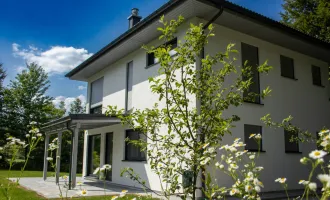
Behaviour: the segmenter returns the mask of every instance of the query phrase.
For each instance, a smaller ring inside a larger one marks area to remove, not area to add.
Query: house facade
[[[319,40],[234,4],[227,2],[207,0],[172,0],[141,21],[135,8],[129,19],[129,30],[72,71],[67,74],[70,79],[88,82],[88,90],[86,110],[87,114],[104,113],[109,105],[127,109],[134,108],[142,109],[151,107],[159,99],[150,91],[148,77],[157,76],[159,67],[156,59],[149,55],[140,47],[144,44],[155,46],[162,45],[158,38],[159,34],[156,29],[160,25],[158,19],[163,13],[166,19],[174,19],[181,15],[185,17],[185,21],[179,28],[174,42],[182,40],[190,23],[206,23],[222,9],[223,13],[213,21],[215,35],[205,47],[205,54],[212,55],[220,51],[224,51],[229,43],[234,43],[236,49],[240,52],[237,63],[242,64],[247,59],[253,63],[260,64],[267,61],[274,68],[268,75],[262,74],[255,78],[255,88],[258,92],[268,86],[272,89],[271,97],[252,103],[247,102],[237,108],[229,109],[228,114],[237,114],[241,119],[233,130],[233,136],[226,136],[223,144],[230,144],[235,137],[246,139],[250,132],[260,132],[262,136],[262,151],[258,162],[264,169],[261,178],[265,186],[265,191],[281,190],[280,185],[275,184],[274,180],[279,177],[287,177],[291,189],[299,189],[298,181],[306,177],[309,169],[300,164],[299,159],[318,147],[314,144],[308,143],[293,144],[286,136],[283,129],[271,129],[264,126],[259,119],[270,112],[273,119],[279,121],[290,115],[294,117],[293,124],[316,134],[323,126],[330,127],[330,100],[330,88],[328,79],[330,58],[330,44]],[[141,187],[138,183],[120,175],[122,168],[131,167],[146,183],[153,190],[161,190],[158,177],[151,170],[147,162],[147,157],[136,148],[126,143],[125,138],[137,139],[139,135],[128,128],[118,124],[109,125],[85,130],[83,177],[93,176],[94,168],[107,164],[112,164],[112,171],[106,179],[118,184]],[[230,178],[220,172],[213,174],[221,185],[232,185]],[[254,149],[252,143],[249,148]]]

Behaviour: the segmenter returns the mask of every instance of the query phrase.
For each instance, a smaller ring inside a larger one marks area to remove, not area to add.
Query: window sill
[[[259,105],[263,106],[265,104],[256,102],[248,101],[244,101],[244,103],[255,104],[255,105]]]
[[[262,150],[258,151],[260,150],[247,149],[244,150],[247,150],[249,152],[256,152],[265,153],[267,151]]]
[[[151,64],[146,66],[145,69],[147,69],[159,64],[161,63],[159,62],[155,62],[157,63]],[[176,56],[177,56],[178,53],[176,53],[172,55],[169,57],[173,57],[172,58]]]
[[[302,154],[302,152],[298,151],[285,151],[286,154]]]
[[[313,85],[318,87],[325,88],[325,86],[316,84],[313,84]]]
[[[147,69],[159,64],[159,62],[152,64],[145,67],[145,69]]]
[[[293,77],[289,77],[281,75],[283,78],[290,79],[296,81],[297,81],[299,80]]]
[[[147,161],[145,160],[122,160],[122,162],[134,162],[147,163]]]

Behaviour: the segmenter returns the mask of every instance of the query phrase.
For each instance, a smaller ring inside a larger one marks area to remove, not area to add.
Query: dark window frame
[[[142,162],[147,160],[146,156],[146,152],[141,151],[140,148],[130,143],[128,142],[130,141],[125,141],[125,160],[123,161],[135,161]],[[138,155],[136,158],[132,158],[130,157],[132,156],[128,155],[129,151],[129,148],[134,148],[132,149],[138,150]],[[134,131],[133,129],[129,129],[125,131],[125,134],[126,138],[129,138],[129,133],[135,133],[139,134],[138,137],[140,140],[141,138],[141,133],[137,132],[139,131]]]
[[[159,63],[160,62],[155,62],[155,57],[154,53],[148,53],[147,51],[146,56],[146,68],[148,68],[155,65]],[[175,38],[169,41],[162,45],[168,46],[166,45],[171,45],[171,50],[175,49],[176,48],[178,43],[177,38]],[[157,48],[161,46],[161,45],[157,47]]]
[[[253,133],[256,134],[260,133],[262,137],[260,143],[260,152],[265,152],[263,148],[263,139],[262,126],[250,124],[244,124],[244,141],[246,145],[245,148],[245,150],[248,150],[250,152],[258,152],[259,150],[257,146],[257,149],[253,148],[250,148],[249,146],[249,142],[251,142],[256,143],[255,139],[251,138],[249,138],[251,134],[254,134],[252,133],[247,133],[246,130],[247,126],[252,126],[260,128],[260,131],[257,133]],[[249,135],[246,135],[247,134]]]
[[[281,76],[287,78],[295,80],[297,80],[295,76],[295,66],[294,59],[283,55],[280,55],[281,72]],[[292,74],[285,74],[285,72],[288,72],[288,70],[283,69],[286,67],[292,67],[292,68],[290,71],[289,69],[290,73],[292,70]],[[290,61],[290,62],[289,66],[286,66],[287,63],[284,61]]]
[[[256,101],[253,101],[245,99],[244,100],[245,103],[251,103],[256,104],[263,105],[261,101],[260,92],[261,94],[260,79],[260,74],[257,70],[258,83],[257,81],[258,87],[258,91],[254,92],[258,94],[258,95],[255,100]],[[241,42],[241,54],[242,66],[243,68],[246,61],[246,60],[243,59],[243,45],[245,45],[256,48],[257,52],[257,63],[258,67],[260,63],[259,61],[260,59],[259,52],[259,48],[255,46],[251,45],[247,43]],[[245,93],[244,91],[243,98],[245,98]],[[250,93],[250,91],[247,92]],[[244,76],[243,79],[244,81]],[[247,61],[249,61],[248,59]],[[253,72],[253,69],[252,70]]]
[[[317,86],[324,87],[322,84],[322,76],[321,67],[319,67],[314,65],[313,64],[311,68],[312,74],[312,79],[313,85]],[[318,71],[315,71],[316,70]],[[318,74],[315,74],[316,73]]]
[[[298,134],[298,133],[291,131],[291,132],[287,130],[284,129],[284,135],[285,149],[285,153],[301,153],[300,150],[299,146],[299,142],[290,142],[291,139],[293,134],[299,135]],[[296,149],[291,150],[288,143],[290,143],[290,145],[293,145]]]
[[[91,107],[89,113],[92,114],[102,114],[102,105],[98,105],[100,106],[96,106],[92,108]],[[97,109],[101,109],[101,112],[94,112],[94,110],[99,110]]]

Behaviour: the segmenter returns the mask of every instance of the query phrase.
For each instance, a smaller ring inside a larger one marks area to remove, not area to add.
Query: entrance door
[[[105,149],[106,147],[105,152],[105,164],[110,164],[112,167],[112,163],[113,147],[113,133],[106,133],[106,140]],[[108,171],[106,176],[106,180],[112,181],[112,170]]]
[[[94,170],[98,167],[100,166],[100,155],[101,139],[101,135],[90,135],[88,139],[88,159],[87,172],[88,176],[93,176],[98,177],[97,175],[93,175]]]

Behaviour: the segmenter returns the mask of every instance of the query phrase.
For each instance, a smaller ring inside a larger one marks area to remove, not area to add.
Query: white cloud
[[[26,66],[17,66],[15,67],[17,72],[20,73],[24,70],[27,69]]]
[[[84,90],[88,88],[85,86],[80,85],[79,87],[78,85],[78,90]]]
[[[82,102],[83,107],[86,103],[86,97],[84,95],[80,95],[76,97],[71,97],[59,96],[55,97],[54,101],[53,99],[53,104],[57,107],[59,106],[61,101],[64,101],[65,102],[65,106],[67,113],[70,109],[70,106],[73,101],[74,103],[74,100],[78,97]]]
[[[87,49],[82,48],[78,48],[62,46],[53,46],[49,49],[44,51],[32,45],[31,45],[26,49],[22,49],[20,45],[16,43],[12,43],[12,48],[14,56],[19,57],[23,59],[27,62],[35,62],[43,67],[46,72],[50,74],[61,74],[70,71],[92,55],[92,53],[88,53]]]

